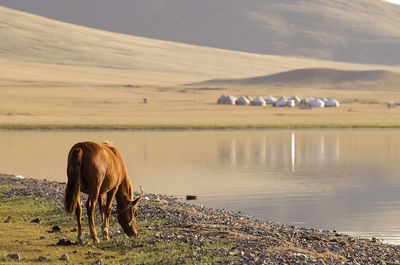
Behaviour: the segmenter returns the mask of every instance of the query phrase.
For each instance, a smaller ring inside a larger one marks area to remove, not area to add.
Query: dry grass
[[[381,69],[400,72],[400,67],[361,65],[288,57],[260,55],[215,49],[136,37],[112,33],[66,24],[0,7],[0,34],[7,36],[7,42],[0,42],[0,124],[5,127],[18,124],[34,126],[40,124],[92,126],[104,125],[136,127],[239,127],[292,126],[311,126],[369,124],[400,125],[399,109],[387,109],[384,102],[399,99],[399,92],[394,89],[387,91],[374,90],[366,91],[321,90],[318,84],[312,87],[281,87],[229,86],[222,88],[186,87],[181,84],[216,78],[236,78],[262,75],[306,67],[325,67],[354,70]],[[216,101],[222,93],[237,95],[287,95],[336,97],[343,103],[339,109],[328,109],[305,111],[294,109],[283,109],[216,105]],[[148,98],[148,104],[143,104],[143,98]]]
[[[3,88],[0,100],[0,120],[2,124],[61,124],[86,126],[91,125],[107,125],[131,127],[210,127],[307,127],[338,127],[361,126],[366,127],[385,126],[394,127],[400,125],[400,108],[387,109],[386,101],[400,99],[400,91],[337,91],[339,90],[252,88],[251,93],[242,88],[234,88],[219,90],[199,90],[187,88],[183,90],[173,88],[161,89],[153,87],[128,88],[121,86],[113,87],[60,88],[44,87],[35,87]],[[339,99],[342,103],[339,108],[305,110],[267,107],[216,105],[216,99],[223,93],[237,95],[248,94],[252,96],[259,95],[331,96]],[[143,104],[143,97],[148,98],[148,104]]]

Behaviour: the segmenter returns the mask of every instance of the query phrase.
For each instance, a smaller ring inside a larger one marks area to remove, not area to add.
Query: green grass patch
[[[11,189],[11,187],[4,185],[0,185],[0,198],[1,198],[4,192]]]
[[[135,238],[129,238],[119,231],[121,228],[115,218],[111,217],[110,224],[111,241],[104,241],[101,236],[100,225],[100,218],[96,209],[96,226],[100,243],[94,245],[89,239],[89,231],[85,210],[82,215],[83,231],[87,244],[82,245],[58,246],[57,242],[61,239],[69,240],[76,242],[77,233],[74,229],[76,225],[75,217],[66,215],[61,205],[47,199],[37,199],[27,196],[8,197],[3,193],[11,188],[1,184],[0,192],[0,264],[30,264],[38,262],[39,256],[46,257],[48,264],[90,264],[100,259],[106,264],[173,264],[177,263],[192,264],[211,264],[221,261],[227,261],[232,258],[218,254],[218,249],[222,248],[229,249],[233,248],[234,244],[217,244],[201,243],[194,241],[185,242],[177,239],[175,235],[179,233],[179,228],[165,226],[166,220],[142,220],[138,219],[139,236]],[[21,256],[21,261],[14,261],[6,255],[17,253]],[[61,232],[51,232],[54,225],[61,227]],[[59,260],[63,254],[69,255],[69,261]],[[41,219],[40,224],[31,221],[37,218]]]

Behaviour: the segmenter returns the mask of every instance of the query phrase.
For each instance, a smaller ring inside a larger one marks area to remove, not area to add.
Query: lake
[[[125,160],[135,191],[141,184],[145,192],[173,195],[183,199],[185,195],[197,195],[199,199],[192,202],[210,207],[238,211],[263,220],[341,232],[357,236],[376,237],[391,243],[400,244],[400,130],[256,130],[252,131],[68,131],[0,131],[0,172],[56,181],[66,181],[66,162],[69,149],[78,141],[90,140],[100,142],[111,140],[120,151]]]

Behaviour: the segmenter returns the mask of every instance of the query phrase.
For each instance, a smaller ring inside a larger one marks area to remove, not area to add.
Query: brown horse
[[[80,202],[80,191],[89,195],[86,205],[90,231],[90,235],[94,242],[99,242],[96,232],[94,222],[94,212],[96,200],[98,201],[100,213],[102,218],[102,230],[104,239],[109,240],[108,230],[113,198],[116,197],[118,212],[117,219],[124,231],[129,236],[137,236],[136,219],[138,213],[137,206],[141,199],[142,195],[133,201],[133,195],[132,186],[127,174],[126,166],[121,156],[115,147],[108,142],[102,144],[98,144],[93,142],[82,142],[74,145],[69,152],[67,169],[68,181],[65,193],[65,199],[64,203],[65,211],[70,214],[75,211],[78,227],[78,242],[82,244],[83,238],[82,233],[81,216],[82,208]],[[107,193],[107,200],[105,204],[102,194]]]

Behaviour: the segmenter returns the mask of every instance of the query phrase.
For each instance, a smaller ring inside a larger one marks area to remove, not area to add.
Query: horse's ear
[[[139,196],[139,197],[135,199],[132,203],[132,206],[135,207],[138,205],[142,198],[142,195]]]
[[[133,207],[137,207],[137,206],[141,200],[144,192],[143,191],[141,184],[140,187],[141,192],[140,196],[133,201],[132,200],[132,205]]]

